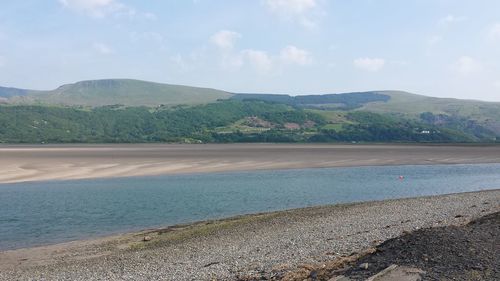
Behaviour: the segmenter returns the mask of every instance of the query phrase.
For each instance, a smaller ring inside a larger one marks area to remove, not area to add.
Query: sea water
[[[0,250],[13,249],[95,237],[117,233],[245,214],[321,205],[444,194],[500,188],[500,164],[473,164],[469,165],[419,165],[277,170],[138,177],[0,184]]]

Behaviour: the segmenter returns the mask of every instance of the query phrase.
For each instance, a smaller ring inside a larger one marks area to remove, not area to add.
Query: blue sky
[[[403,90],[426,95],[500,101],[500,1],[494,0],[331,0],[97,0],[5,0],[0,2],[0,85],[24,88],[51,89],[63,84],[90,79],[115,78],[132,78],[167,83],[209,87],[235,92],[252,92],[304,94],[390,89]]]

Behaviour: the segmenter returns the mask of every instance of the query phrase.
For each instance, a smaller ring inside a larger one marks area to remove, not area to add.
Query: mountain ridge
[[[232,93],[215,89],[158,83],[131,79],[101,79],[99,80],[87,80],[62,85],[53,90],[45,91],[26,90],[14,88],[0,87],[0,103],[12,106],[20,105],[25,106],[32,105],[95,108],[110,106],[115,108],[128,107],[167,108],[216,104],[226,100],[231,103],[220,107],[241,119],[230,121],[235,123],[221,123],[221,131],[260,131],[252,128],[262,126],[308,129],[309,124],[297,122],[298,115],[283,113],[281,117],[270,118],[282,121],[269,125],[268,114],[261,113],[261,117],[233,112],[247,110],[242,106],[237,102],[258,101],[261,107],[266,103],[288,106],[292,109],[319,115],[328,123],[316,128],[317,130],[342,131],[345,125],[374,123],[369,118],[380,118],[379,125],[384,123],[393,125],[413,122],[421,127],[443,128],[467,134],[477,139],[496,139],[500,134],[500,102],[490,102],[425,96],[402,91],[386,90],[316,95],[258,94]],[[202,116],[207,112],[193,111]],[[351,115],[356,112],[362,112],[357,115]]]
[[[21,89],[11,88],[26,94],[20,95],[8,95],[7,91],[0,91],[0,97],[8,98],[8,102],[15,104],[37,104],[52,105],[75,106],[89,106],[93,107],[119,104],[127,106],[150,106],[186,104],[190,105],[214,102],[219,99],[229,98],[231,94],[227,92],[209,88],[197,87],[159,83],[132,79],[100,79],[98,80],[85,80],[73,83],[62,85],[53,90],[41,91],[29,91]]]
[[[293,95],[285,93],[281,93],[277,94],[273,93],[249,93],[233,92],[206,87],[175,84],[170,84],[143,80],[124,78],[109,78],[107,79],[99,79],[83,80],[72,83],[63,84],[52,90],[38,90],[13,87],[0,86],[0,98],[9,98],[19,96],[31,96],[49,94],[69,92],[76,87],[81,89],[80,85],[85,87],[94,86],[97,90],[99,87],[105,88],[110,85],[130,82],[131,83],[137,83],[145,85],[186,88],[187,89],[216,91],[216,92],[229,94],[229,96],[234,95],[276,96],[283,97],[296,98],[316,96],[326,96],[352,94],[375,93],[392,96],[394,95],[405,96],[408,98],[414,98],[423,99],[427,98],[444,100],[449,101],[460,101],[485,103],[500,104],[500,102],[494,101],[488,101],[472,99],[467,99],[440,97],[429,96],[400,90],[377,90],[346,92],[330,93],[316,94],[309,94]],[[112,105],[110,104],[102,104],[105,105]]]

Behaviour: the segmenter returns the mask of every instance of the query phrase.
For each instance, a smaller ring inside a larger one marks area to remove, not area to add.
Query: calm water
[[[163,226],[243,214],[328,204],[430,195],[500,188],[500,164],[469,165],[395,166],[286,170],[146,177],[9,184],[0,184],[0,249],[10,249],[54,243],[152,227]],[[404,180],[397,179],[404,174]]]

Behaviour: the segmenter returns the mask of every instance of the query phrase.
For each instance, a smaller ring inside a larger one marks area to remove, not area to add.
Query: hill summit
[[[11,88],[6,88],[0,89],[0,97],[6,98],[10,102],[18,104],[37,104],[58,105],[97,106],[114,105],[118,104],[128,106],[149,106],[185,104],[190,105],[214,102],[219,99],[227,99],[232,95],[227,92],[214,89],[157,83],[138,80],[126,79],[104,79],[102,80],[95,80],[81,81],[76,83],[63,85],[54,90],[46,91],[33,91]]]

